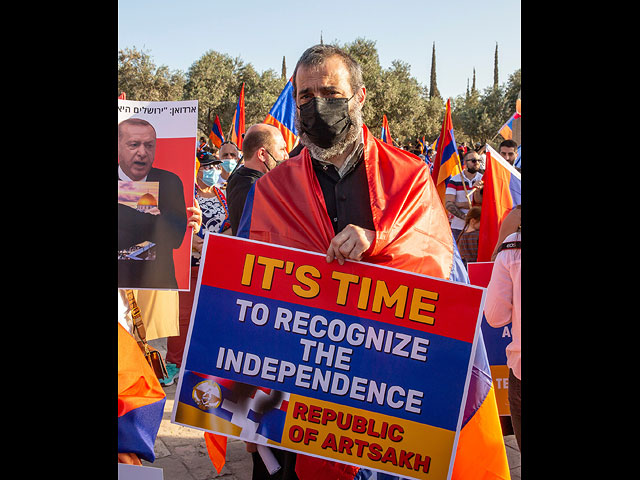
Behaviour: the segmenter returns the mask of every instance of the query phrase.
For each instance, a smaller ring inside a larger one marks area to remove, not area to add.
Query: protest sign
[[[197,101],[153,102],[118,100],[118,288],[190,290],[191,231],[186,228],[187,214],[186,208],[194,206],[195,158],[197,127]],[[138,119],[148,123],[130,123],[131,119]]]
[[[481,327],[491,372],[499,415],[504,416],[510,416],[510,409],[508,399],[508,387],[509,369],[507,365],[506,348],[511,341],[511,324],[498,328],[490,327],[483,313]],[[470,283],[482,287],[487,287],[490,280],[494,262],[469,262],[467,265]]]
[[[208,234],[205,241],[189,329],[171,422],[256,443],[417,479],[448,479],[453,464],[477,342],[485,292],[482,288],[361,262],[326,263],[325,255],[228,236]]]

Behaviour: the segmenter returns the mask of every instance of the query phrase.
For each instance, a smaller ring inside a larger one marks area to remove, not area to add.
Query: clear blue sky
[[[390,68],[392,60],[401,60],[411,65],[411,73],[421,84],[429,86],[432,46],[435,41],[437,84],[443,97],[453,97],[466,93],[467,79],[472,80],[474,66],[476,71],[476,87],[481,90],[493,84],[494,52],[498,43],[499,84],[503,84],[514,71],[521,67],[521,7],[519,1],[499,0],[386,0],[298,0],[259,1],[255,0],[220,1],[208,0],[118,0],[118,49],[135,47],[150,54],[156,66],[164,65],[184,72],[208,50],[218,51],[252,64],[259,73],[270,68],[281,73],[282,57],[286,56],[287,76],[291,74],[298,58],[306,48],[319,42],[321,30],[324,43],[348,43],[359,37],[375,41],[382,68]]]

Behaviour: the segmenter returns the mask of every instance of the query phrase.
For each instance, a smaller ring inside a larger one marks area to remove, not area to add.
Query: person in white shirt
[[[451,229],[456,241],[464,227],[466,214],[472,206],[475,199],[476,204],[481,203],[481,198],[476,194],[480,193],[476,190],[472,193],[470,193],[474,186],[478,187],[482,185],[482,175],[478,170],[480,157],[475,151],[469,151],[463,156],[464,168],[463,172],[451,178],[445,191],[445,207],[453,216],[451,223]]]
[[[511,323],[511,330],[512,340],[506,347],[507,364],[509,370],[508,398],[510,407],[512,424],[518,445],[521,451],[521,250],[520,246],[521,236],[520,229],[506,237],[498,249],[490,281],[487,287],[487,292],[484,309],[484,314],[489,325],[495,328],[499,328]]]

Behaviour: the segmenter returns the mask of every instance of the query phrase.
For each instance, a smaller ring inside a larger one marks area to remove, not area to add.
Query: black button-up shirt
[[[371,210],[370,199],[362,146],[360,146],[357,160],[351,168],[341,177],[334,165],[320,162],[312,158],[313,168],[323,193],[325,203],[335,234],[343,230],[349,223],[370,230],[375,230]]]

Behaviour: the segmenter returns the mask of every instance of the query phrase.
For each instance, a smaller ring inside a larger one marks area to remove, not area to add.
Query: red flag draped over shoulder
[[[364,161],[368,181],[376,238],[362,260],[367,262],[448,279],[452,268],[453,248],[450,226],[428,170],[420,159],[385,143],[371,135],[367,127],[363,125]],[[250,223],[249,238],[271,243],[324,253],[335,235],[326,208],[321,188],[315,176],[308,149],[304,148],[298,156],[288,160],[256,182],[251,201],[257,208],[250,217],[242,220]],[[304,185],[310,188],[282,188],[283,185]]]

